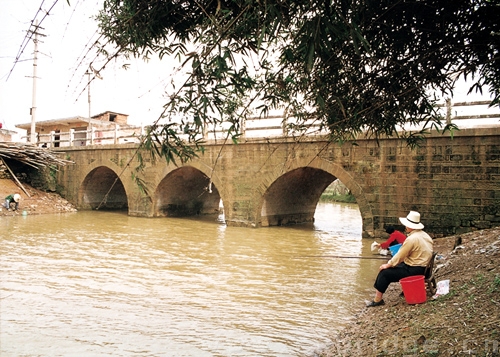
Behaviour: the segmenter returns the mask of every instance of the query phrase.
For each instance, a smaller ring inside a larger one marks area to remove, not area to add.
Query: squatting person
[[[16,210],[18,209],[19,203],[21,197],[20,195],[16,193],[17,194],[12,194],[5,197],[5,201],[3,206],[8,209],[10,209],[10,203],[13,202],[15,203],[15,207],[14,210]]]

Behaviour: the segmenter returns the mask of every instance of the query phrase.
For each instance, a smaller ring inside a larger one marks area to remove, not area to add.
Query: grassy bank
[[[350,194],[329,194],[325,193],[320,197],[320,202],[324,202],[326,203],[333,202],[352,203],[356,203],[356,200],[354,196]]]
[[[351,193],[349,189],[339,180],[336,180],[327,187],[323,193],[320,198],[320,202],[328,203],[331,202],[354,203],[356,203],[356,199]]]

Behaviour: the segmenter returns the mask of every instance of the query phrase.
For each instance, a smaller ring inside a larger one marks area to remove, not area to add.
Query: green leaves
[[[152,51],[164,56],[179,57],[189,77],[165,105],[165,118],[180,118],[190,123],[194,134],[189,140],[197,143],[204,130],[211,125],[223,128],[232,139],[238,141],[241,119],[258,111],[265,113],[272,109],[286,110],[288,115],[298,120],[294,127],[303,130],[313,117],[329,130],[331,140],[345,140],[363,131],[372,136],[400,135],[413,147],[431,129],[453,130],[442,126],[440,116],[435,107],[434,93],[451,95],[456,80],[461,76],[473,78],[472,91],[490,90],[493,105],[500,104],[500,21],[500,8],[496,2],[488,0],[419,0],[415,1],[367,0],[354,2],[345,0],[314,2],[303,0],[288,2],[277,0],[260,1],[242,0],[210,1],[106,0],[99,16],[101,32],[122,54],[147,57]],[[158,125],[150,134],[150,142],[146,146],[173,162],[178,154],[181,162],[194,154],[182,148],[182,142],[171,127]],[[421,131],[409,133],[396,133],[404,125],[426,123]],[[102,46],[103,53],[117,53]]]

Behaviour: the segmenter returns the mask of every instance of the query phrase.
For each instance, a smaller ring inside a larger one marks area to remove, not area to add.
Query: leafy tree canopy
[[[194,121],[194,133],[200,133],[206,124],[230,123],[229,132],[237,137],[241,117],[249,116],[251,108],[263,113],[276,109],[282,110],[290,116],[304,120],[312,118],[331,134],[331,140],[346,140],[363,131],[375,136],[394,135],[398,126],[426,122],[426,127],[443,126],[435,105],[435,93],[452,96],[456,81],[461,77],[472,81],[471,91],[489,90],[493,99],[490,105],[499,105],[500,75],[500,2],[496,0],[339,0],[320,1],[301,0],[106,0],[98,18],[102,34],[125,56],[147,57],[154,53],[164,56],[179,56],[191,75],[166,105],[165,115],[182,115]],[[178,154],[179,142],[172,147],[165,143],[176,133],[164,125],[150,140],[148,145],[161,144],[158,153],[165,155]],[[411,144],[415,136],[403,134]]]

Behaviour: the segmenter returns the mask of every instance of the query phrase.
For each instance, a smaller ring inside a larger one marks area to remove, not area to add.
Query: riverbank
[[[12,179],[0,179],[0,198],[2,202],[2,206],[0,206],[0,216],[7,216],[41,214],[75,212],[76,208],[70,203],[55,193],[42,191],[25,184],[22,185],[26,191],[25,193]],[[21,195],[18,211],[8,210],[3,207],[4,200],[7,195],[17,193]]]
[[[360,312],[349,326],[332,337],[332,342],[327,348],[316,352],[315,357],[346,356],[500,356],[500,227],[454,236],[435,239],[434,248],[438,253],[436,276],[438,282],[442,280],[449,280],[450,286],[449,293],[435,299],[429,298],[426,303],[415,305],[408,305],[402,296],[399,284],[392,284],[384,296],[385,305],[373,308],[360,307]],[[462,243],[454,248],[458,238]],[[368,301],[373,296],[367,296]]]

